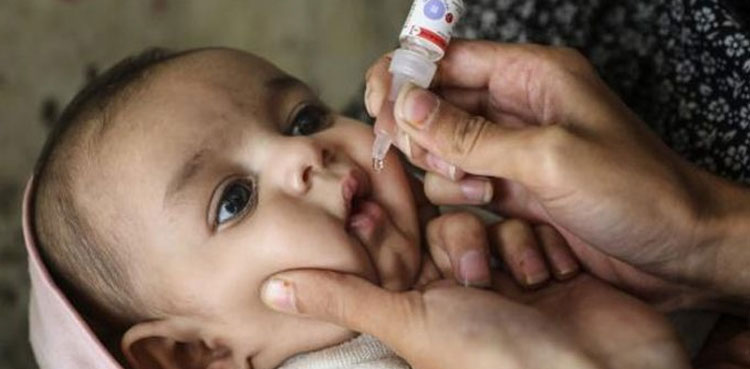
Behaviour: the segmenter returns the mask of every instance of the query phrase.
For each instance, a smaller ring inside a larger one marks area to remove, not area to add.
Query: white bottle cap
[[[418,53],[407,49],[400,48],[395,51],[392,58],[389,69],[396,79],[400,79],[404,76],[413,83],[423,88],[428,88],[437,69],[437,65]]]

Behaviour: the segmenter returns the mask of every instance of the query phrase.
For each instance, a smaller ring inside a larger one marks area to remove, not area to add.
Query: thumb
[[[305,316],[325,321],[357,331],[375,336],[387,343],[397,342],[405,334],[403,329],[409,322],[411,318],[406,312],[413,311],[401,309],[417,300],[409,298],[409,294],[391,292],[383,289],[362,278],[352,275],[320,270],[297,270],[277,274],[268,279],[261,288],[261,298],[266,305],[272,309],[280,312]]]
[[[488,120],[482,116],[469,114],[431,92],[409,84],[400,91],[395,107],[395,118],[400,129],[411,137],[413,141],[431,153],[469,173],[486,176],[500,177],[524,182],[525,177],[524,163],[536,163],[532,155],[537,155],[533,149],[544,128],[538,126],[519,128],[511,128]]]

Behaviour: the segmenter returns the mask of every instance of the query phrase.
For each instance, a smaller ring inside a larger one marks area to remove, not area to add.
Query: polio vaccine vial
[[[450,41],[455,26],[465,9],[463,0],[414,0],[411,9],[399,36],[400,46],[393,54],[389,70],[392,75],[392,82],[388,96],[383,108],[391,115],[399,91],[406,82],[411,82],[423,88],[428,88],[435,74],[437,67],[437,63],[444,55]],[[377,132],[372,151],[373,167],[377,172],[383,169],[385,156],[392,143],[392,138],[385,132]]]

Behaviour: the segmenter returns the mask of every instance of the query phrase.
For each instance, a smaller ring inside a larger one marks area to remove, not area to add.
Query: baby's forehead
[[[193,126],[199,128],[239,119],[264,121],[273,119],[269,107],[273,107],[274,89],[269,87],[274,81],[295,80],[264,59],[241,51],[226,49],[209,49],[191,53],[181,57],[159,69],[150,75],[141,88],[127,98],[127,102],[114,114],[112,135],[118,142],[126,138],[122,134],[139,136],[143,134],[151,134],[157,130],[168,131],[189,129]]]
[[[265,87],[269,81],[286,76],[286,74],[269,62],[257,56],[237,50],[225,49],[206,49],[185,55],[166,65],[156,73],[146,87],[145,92],[155,94],[166,93],[173,97],[184,95],[192,91],[198,91],[223,97],[228,97],[248,99],[260,99],[268,91]]]

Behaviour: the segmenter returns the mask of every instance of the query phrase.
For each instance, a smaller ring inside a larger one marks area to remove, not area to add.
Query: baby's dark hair
[[[90,149],[92,133],[106,128],[119,107],[141,89],[158,67],[186,53],[177,53],[162,49],[149,49],[136,56],[126,58],[90,81],[70,102],[55,123],[36,164],[33,194],[32,219],[39,251],[53,278],[111,352],[118,352],[119,337],[130,325],[145,319],[141,302],[137,300],[124,260],[126,256],[117,245],[117,240],[101,230],[94,229],[91,220],[92,215],[85,212],[78,197],[74,196],[74,184],[81,167],[75,158],[96,156]]]

